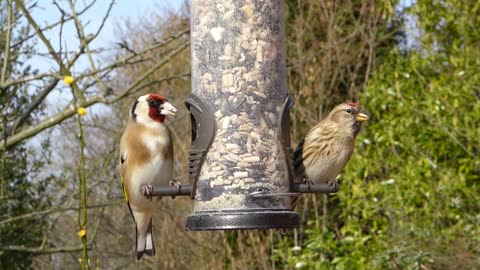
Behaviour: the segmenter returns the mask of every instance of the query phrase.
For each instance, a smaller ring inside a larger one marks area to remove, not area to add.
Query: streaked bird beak
[[[172,115],[174,116],[176,114],[177,110],[175,107],[168,102],[164,102],[162,107],[163,107],[161,111],[160,110],[160,114],[165,115]]]
[[[356,120],[361,122],[366,121],[367,121],[369,117],[365,114],[363,113],[359,113],[356,118]]]

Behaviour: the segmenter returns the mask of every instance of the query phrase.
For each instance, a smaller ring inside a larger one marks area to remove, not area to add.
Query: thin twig
[[[114,1],[111,1],[106,13],[102,20],[102,21],[97,31],[96,35],[87,37],[85,36],[84,29],[80,22],[76,13],[74,5],[72,1],[68,0],[68,3],[72,12],[79,38],[81,43],[85,49],[93,74],[94,72],[94,77],[98,82],[101,88],[101,90],[106,97],[107,93],[107,88],[103,83],[98,76],[97,70],[93,59],[92,54],[88,45],[89,41],[94,39],[100,32],[103,28],[108,17],[113,7]]]
[[[145,54],[150,51],[161,48],[162,47],[185,35],[185,34],[189,33],[189,29],[186,29],[169,38],[155,44],[141,51],[137,52],[137,54],[132,54],[121,59],[119,59],[108,65],[104,67],[97,68],[97,72],[90,72],[79,75],[75,78],[80,79],[94,75],[96,73],[98,73],[110,70],[117,67],[123,66],[129,63],[133,64],[138,62],[128,62],[131,60]]]
[[[0,246],[0,250],[5,251],[13,251],[23,253],[44,254],[65,253],[69,253],[79,251],[80,251],[84,248],[81,246],[69,246],[57,248],[43,248],[45,249],[27,247],[21,246]]]
[[[78,219],[79,231],[85,231],[86,234],[80,235],[83,248],[82,251],[82,259],[81,264],[83,269],[81,270],[90,269],[89,264],[87,246],[87,236],[86,232],[87,228],[87,199],[86,186],[85,163],[85,141],[82,123],[81,115],[79,113],[77,116],[78,129],[79,128],[78,138],[80,150],[79,163],[79,169],[78,167],[79,175],[79,204]],[[77,99],[76,95],[73,99]],[[72,87],[73,94],[74,92]],[[76,104],[76,102],[73,103]]]
[[[52,208],[44,210],[34,212],[30,212],[30,213],[1,220],[0,225],[12,222],[18,221],[23,219],[27,219],[34,218],[35,216],[51,214],[59,212],[76,211],[78,211],[79,207],[68,207],[64,208],[58,207],[52,207]],[[87,205],[87,209],[103,208],[103,207],[120,205],[124,200],[121,198],[119,199],[114,201],[92,205]]]
[[[49,52],[52,57],[57,63],[60,69],[60,74],[64,76],[71,76],[71,73],[67,66],[63,64],[63,62],[55,51],[50,42],[45,36],[38,25],[24,5],[22,0],[15,0],[18,7],[23,13],[25,17],[29,23],[35,30],[38,36],[42,41],[47,48]],[[85,99],[84,95],[80,91],[76,82],[74,81],[72,84],[72,88],[75,93],[79,98],[80,101],[84,101]]]
[[[128,88],[111,100],[110,99],[107,103],[109,104],[114,103],[127,96],[132,92],[138,89],[138,85],[157,70],[158,69],[167,63],[175,56],[181,52],[190,45],[190,42],[186,42],[180,46],[171,51],[171,52],[155,65],[152,67],[139,78],[128,87]]]
[[[5,44],[5,49],[3,59],[3,65],[1,74],[0,78],[0,82],[2,85],[5,80],[7,74],[8,68],[9,63],[10,65],[10,58],[9,60],[10,54],[10,44],[11,40],[12,20],[12,5],[11,0],[7,0],[7,30]]]
[[[56,115],[50,118],[46,119],[38,124],[25,129],[18,133],[10,137],[6,138],[6,143],[0,145],[0,149],[7,148],[35,135],[44,130],[50,127],[54,126],[75,115],[76,111],[73,106],[69,106],[64,110]],[[97,95],[83,102],[79,102],[78,106],[85,107],[85,108],[95,104],[103,101],[102,95]]]
[[[22,39],[16,41],[16,43],[13,43],[10,48],[14,48],[35,37],[36,35],[36,33],[32,33],[34,34],[29,35]],[[53,29],[63,22],[59,21],[57,22],[53,23],[42,28],[39,29],[43,32]],[[85,6],[85,8],[77,13],[78,15],[82,15],[83,14],[91,8],[95,2],[96,1],[92,1],[91,3]],[[74,19],[73,18],[72,16],[67,16],[64,20],[64,22],[67,22]]]

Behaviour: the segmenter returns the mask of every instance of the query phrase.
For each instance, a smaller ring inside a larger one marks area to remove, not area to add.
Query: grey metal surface
[[[332,184],[324,183],[318,184],[298,183],[293,183],[291,186],[291,191],[293,192],[306,193],[334,193],[338,192],[339,188],[339,187],[338,183]]]
[[[154,196],[190,196],[192,191],[192,186],[190,185],[182,185],[178,187],[175,186],[157,187],[154,186],[151,195]]]
[[[256,190],[248,194],[247,197],[264,197],[287,196],[299,196],[304,193],[334,193],[338,192],[339,188],[339,184],[334,184],[332,185],[327,183],[317,184],[295,183],[290,187],[292,187],[291,192],[275,193],[270,192],[266,190]],[[192,185],[182,185],[179,187],[174,186],[160,187],[153,187],[152,196],[190,196],[193,189]]]
[[[186,222],[186,231],[212,230],[231,230],[254,229],[294,228],[299,227],[300,221],[299,214],[286,210],[284,211],[276,209],[253,209],[255,210],[232,211],[209,211],[195,213],[187,217]]]

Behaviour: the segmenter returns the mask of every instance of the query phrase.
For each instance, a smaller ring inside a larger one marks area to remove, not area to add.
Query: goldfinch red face
[[[131,115],[134,120],[138,122],[158,122],[163,123],[167,115],[175,115],[177,110],[164,96],[157,94],[148,94],[138,98],[132,106]]]

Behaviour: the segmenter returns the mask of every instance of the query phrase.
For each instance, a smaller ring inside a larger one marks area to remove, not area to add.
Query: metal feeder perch
[[[300,226],[299,214],[291,210],[291,197],[306,193],[329,193],[338,191],[338,186],[294,183],[290,163],[291,156],[289,112],[294,103],[287,92],[286,80],[284,10],[283,1],[271,0],[259,1],[193,0],[191,6],[192,95],[185,103],[191,114],[192,130],[192,145],[189,156],[189,176],[193,186],[171,187],[155,187],[152,195],[163,196],[190,195],[194,201],[194,211],[186,220],[186,230],[266,229],[271,228],[294,228]]]

